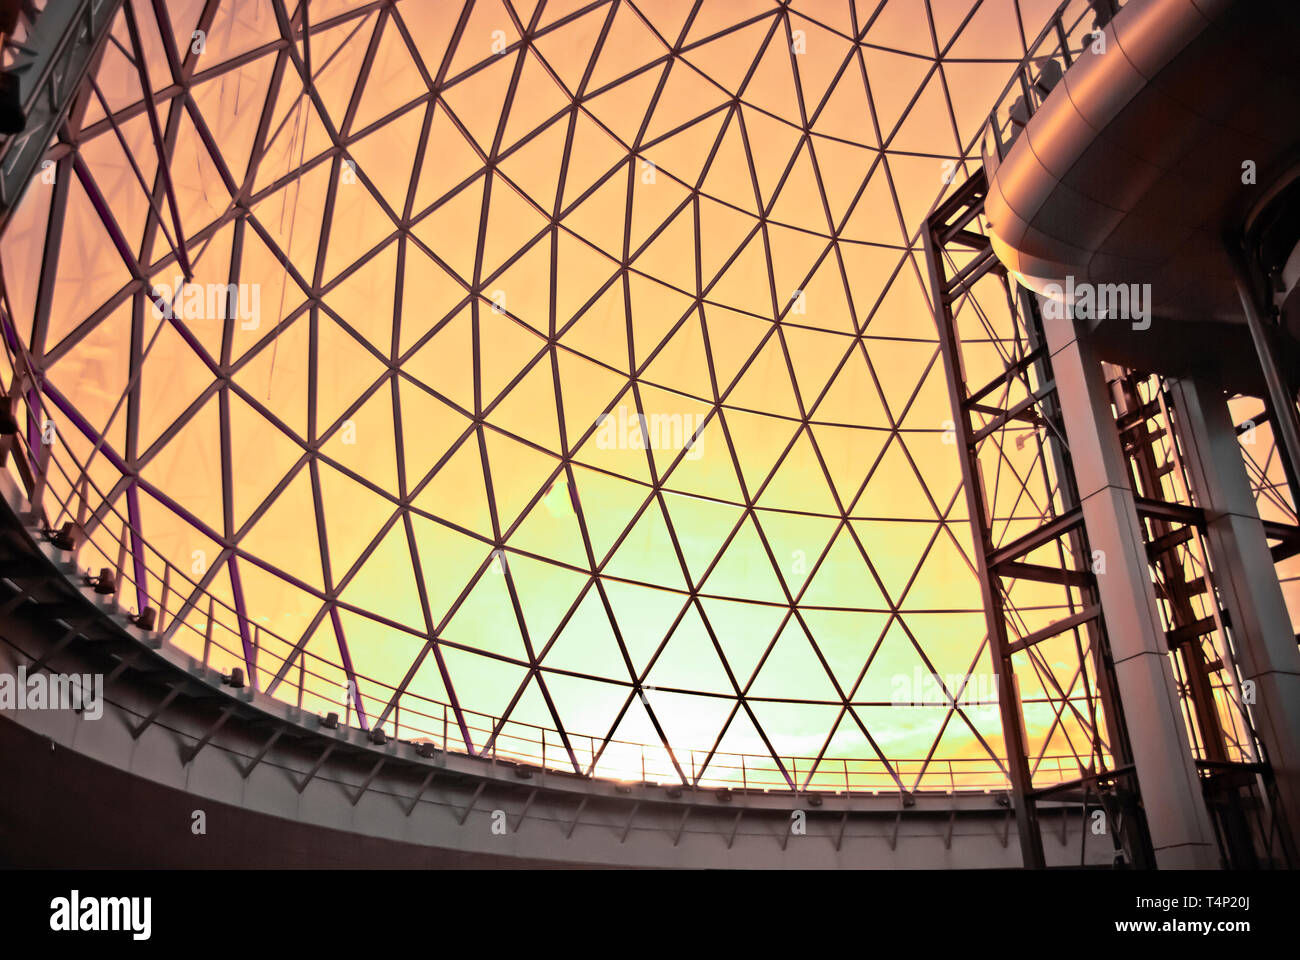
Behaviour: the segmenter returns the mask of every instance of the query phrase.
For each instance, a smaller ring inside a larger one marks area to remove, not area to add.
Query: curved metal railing
[[[558,731],[450,705],[353,671],[355,687],[349,685],[345,667],[298,646],[258,623],[204,587],[145,540],[141,529],[88,477],[84,464],[43,425],[53,421],[43,393],[27,388],[20,391],[29,429],[6,439],[11,452],[19,454],[7,464],[27,490],[34,515],[51,538],[65,522],[75,533],[90,503],[103,503],[101,520],[76,547],[76,561],[87,577],[105,568],[115,587],[114,605],[134,623],[141,620],[128,598],[145,586],[147,596],[159,597],[148,632],[223,674],[250,668],[243,646],[244,636],[251,634],[255,651],[249,679],[258,690],[268,690],[278,673],[284,676],[269,695],[314,714],[336,713],[343,724],[369,730],[373,717],[384,716],[388,735],[404,741],[433,744],[437,749],[523,763],[563,772],[615,780],[758,791],[823,791],[861,793],[1000,791],[1008,784],[1002,764],[990,757],[962,759],[881,759],[735,754],[698,749],[678,749]],[[1067,780],[1079,774],[1069,757],[1045,759],[1041,775],[1048,780]],[[109,527],[120,525],[121,535],[112,535]]]
[[[1018,138],[1020,133],[1079,56],[1094,43],[1101,31],[1128,0],[1068,0],[1059,8],[1016,71],[1007,87],[994,105],[981,137],[981,155],[985,167],[990,176]]]

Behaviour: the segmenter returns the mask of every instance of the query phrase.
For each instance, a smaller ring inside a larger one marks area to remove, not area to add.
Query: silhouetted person
[[[10,135],[21,132],[25,127],[26,120],[22,108],[19,77],[11,71],[3,70],[0,74],[0,134]],[[35,4],[30,0],[0,0],[0,49],[9,42],[17,27],[19,16],[25,12],[30,21],[37,15]]]
[[[1119,7],[1117,0],[1088,0],[1094,12],[1096,29],[1103,30],[1110,22],[1118,11]]]

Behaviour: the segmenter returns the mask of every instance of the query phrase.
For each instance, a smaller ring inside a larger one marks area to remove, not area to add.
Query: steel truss
[[[980,224],[987,181],[982,170],[959,188],[929,219],[925,240],[967,494],[978,547],[990,642],[998,664],[1003,727],[1024,862],[1034,867],[1043,864],[1036,801],[1045,796],[1096,788],[1116,818],[1115,845],[1134,866],[1153,863],[1096,585],[1099,561],[1089,546],[1036,295],[1016,286],[995,256]],[[1179,450],[1177,412],[1161,378],[1107,364],[1104,369],[1118,436],[1127,466],[1188,735],[1225,865],[1248,867],[1286,862],[1285,845],[1277,819],[1271,775],[1237,682],[1229,616],[1219,601],[1205,536],[1206,515],[1195,503]],[[1026,718],[1034,712],[1020,691],[1041,681],[1050,655],[1058,677],[1068,637],[1077,656],[1066,671],[1083,680],[1078,696],[1058,686],[1057,722],[1072,712],[1089,735],[1087,750],[1075,753],[1080,775],[1074,783],[1041,786],[1035,777],[1036,763],[1052,736],[1032,744],[1026,734]],[[1294,552],[1299,527],[1272,521],[1264,525],[1279,560]],[[1027,619],[1043,597],[1042,584],[1058,589],[1065,601],[1045,626]],[[1026,519],[1015,514],[1026,502],[1034,505],[1029,531],[1016,533]],[[992,310],[997,288],[1006,301],[1004,311]]]
[[[969,512],[975,532],[977,560],[990,643],[995,660],[1007,760],[1024,865],[1044,866],[1037,806],[1048,795],[1095,793],[1112,818],[1116,848],[1133,866],[1150,866],[1150,846],[1137,802],[1137,788],[1114,682],[1091,558],[1036,302],[1014,288],[980,226],[987,182],[982,168],[934,211],[924,232],[935,310],[945,364]],[[1054,732],[1067,723],[1087,737],[1083,745],[1066,736],[1075,753],[1079,776],[1065,783],[1036,783],[1035,774]],[[1053,712],[1052,729],[1035,750],[1026,730],[1022,683],[1042,687]],[[996,349],[1002,369],[972,390],[965,378],[971,363],[964,350],[978,341]],[[1006,301],[1001,323],[985,311],[975,292],[988,277],[999,287]],[[1034,627],[1024,615],[1043,595],[1041,584],[1056,588],[1056,617]],[[1068,685],[1063,687],[1045,661],[1048,645],[1056,656],[1072,648]],[[1021,592],[1032,596],[1024,611],[1016,603]],[[1027,465],[1023,449],[1033,444]],[[1016,514],[1029,504],[1030,515]],[[1016,490],[1009,499],[1005,483]]]

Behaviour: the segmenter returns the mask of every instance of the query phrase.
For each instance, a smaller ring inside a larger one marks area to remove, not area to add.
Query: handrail
[[[1057,11],[1039,36],[997,100],[981,135],[981,152],[986,172],[991,176],[1016,141],[1019,135],[1078,57],[1128,0],[1067,0]]]
[[[863,793],[928,792],[1000,792],[1007,787],[1002,764],[990,757],[955,759],[861,759],[714,753],[703,749],[677,749],[675,757],[661,746],[568,733],[569,749],[564,749],[558,730],[461,708],[472,742],[491,742],[490,757],[559,771],[616,780],[671,784],[682,783],[672,761],[680,765],[690,786],[758,791]],[[83,517],[89,501],[103,502],[104,519],[121,523],[122,536],[111,536],[108,523],[101,521],[92,535],[77,544],[77,560],[83,568],[108,567],[116,579],[115,605],[141,582],[137,567],[164,588],[153,633],[193,656],[202,665],[225,670],[246,665],[240,639],[251,630],[258,655],[253,668],[262,679],[273,676],[295,645],[259,623],[250,623],[239,611],[200,586],[149,543],[118,505],[110,504],[67,446],[39,442],[40,430],[8,437],[10,448],[24,457],[33,479],[18,476],[31,495],[57,503],[56,517]],[[342,666],[304,649],[273,696],[314,713],[343,710],[343,724],[363,729],[366,725],[354,714],[346,686],[326,675],[347,676]],[[480,754],[465,742],[447,704],[407,690],[396,698],[390,725],[398,739],[435,745],[439,750]],[[378,716],[398,692],[394,685],[354,672],[358,687],[354,696],[369,716]],[[1047,758],[1042,769],[1044,782],[1065,782],[1080,775],[1069,756]],[[35,397],[37,406],[26,411],[39,424],[49,414],[46,398],[39,390],[23,389],[18,394],[25,405]],[[208,608],[199,623],[191,616],[175,619],[184,605],[192,612]],[[44,517],[43,502],[32,502],[33,515]],[[29,444],[32,435],[39,439],[36,450]]]

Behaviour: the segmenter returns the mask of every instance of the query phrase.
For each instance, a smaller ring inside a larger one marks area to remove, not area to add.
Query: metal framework
[[[1036,301],[1009,281],[979,222],[988,181],[981,169],[955,192],[927,221],[926,243],[952,405],[970,515],[976,531],[977,553],[990,640],[998,670],[1000,707],[1022,856],[1026,866],[1043,866],[1042,837],[1037,815],[1038,798],[1072,789],[1086,797],[1095,790],[1116,825],[1115,842],[1130,864],[1149,865],[1150,855],[1136,800],[1132,766],[1097,593],[1092,551],[1088,544]],[[1075,775],[1062,784],[1034,782],[1057,731],[1073,752]],[[1053,713],[1052,730],[1032,744],[1027,736],[1024,688],[1042,689]]]
[[[963,471],[992,646],[998,667],[1003,726],[1023,859],[1027,866],[1042,866],[1042,838],[1035,805],[1044,796],[1095,789],[1117,828],[1114,839],[1128,863],[1154,864],[1097,585],[1107,558],[1091,549],[1037,297],[1014,282],[993,254],[982,217],[987,178],[983,169],[952,191],[928,220],[925,240]],[[1115,432],[1146,553],[1145,575],[1152,579],[1187,736],[1224,864],[1242,867],[1285,864],[1290,856],[1271,774],[1239,683],[1239,661],[1206,536],[1207,516],[1199,506],[1179,447],[1180,414],[1163,378],[1107,364],[1095,374],[1105,378]],[[992,116],[984,146],[985,162],[996,165],[1072,60],[1063,22],[1056,31],[1061,47],[1025,69]],[[1280,488],[1287,483],[1267,444],[1261,456],[1242,449],[1258,503],[1275,507],[1264,511],[1264,529],[1279,563],[1294,555],[1300,530]],[[1027,735],[1034,708],[1022,696],[1025,689],[1050,689],[1056,724],[1073,754],[1077,780],[1043,785],[1037,781],[1038,763],[1053,741]],[[1267,416],[1250,419],[1237,432],[1253,431]]]
[[[934,172],[969,156],[985,114],[968,115],[952,90],[994,96],[1043,39],[1028,5],[971,0],[956,15],[907,0],[781,4],[742,18],[728,5],[697,2],[677,14],[623,0],[583,3],[345,4],[318,18],[308,5],[129,0],[50,150],[55,182],[32,186],[4,236],[4,323],[19,463],[55,531],[68,522],[83,569],[109,569],[124,608],[157,610],[156,633],[226,673],[239,666],[253,687],[361,727],[483,756],[503,753],[589,775],[808,790],[1003,789],[997,718],[949,677],[992,673],[951,448],[914,229],[933,199]],[[600,438],[623,415],[692,417],[674,448],[609,451]],[[1038,776],[1073,779],[1056,706],[1073,699],[1048,688],[1023,698],[1045,708]],[[939,696],[904,708],[891,697],[891,679],[936,677]],[[260,283],[263,322],[244,330],[236,287]],[[218,321],[185,312],[187,295],[222,288]],[[999,52],[979,47],[990,25],[1008,42]]]
[[[320,814],[332,808],[351,823],[354,809],[363,806],[370,830],[391,831],[409,841],[403,822],[417,816],[433,846],[468,843],[500,831],[484,821],[506,809],[509,834],[534,839],[553,861],[639,863],[663,846],[689,848],[685,855],[707,865],[725,865],[732,856],[752,866],[760,856],[771,866],[882,866],[910,843],[921,845],[916,854],[962,866],[988,865],[988,843],[1010,846],[1010,809],[1002,797],[977,794],[899,798],[855,795],[808,799],[756,789],[710,789],[603,783],[496,758],[448,754],[419,743],[376,742],[355,728],[333,727],[303,710],[245,689],[233,689],[210,669],[186,660],[164,644],[152,643],[128,619],[70,576],[76,567],[46,539],[39,523],[23,522],[9,508],[22,494],[0,477],[6,503],[0,505],[0,608],[8,626],[0,647],[0,661],[38,671],[104,674],[104,705],[129,723],[133,743],[180,739],[181,751],[150,751],[152,776],[176,764],[203,781],[204,762],[235,763],[253,798],[277,794],[258,785],[288,775],[299,794],[313,793],[314,823],[331,822]],[[1061,801],[1051,813],[1060,836],[1051,851],[1054,863],[1072,864],[1077,835],[1079,866],[1105,864],[1085,843],[1092,806]],[[791,831],[791,805],[806,816],[806,831]],[[257,858],[247,846],[233,856]],[[616,840],[610,823],[622,824]],[[206,751],[225,755],[215,762]]]

